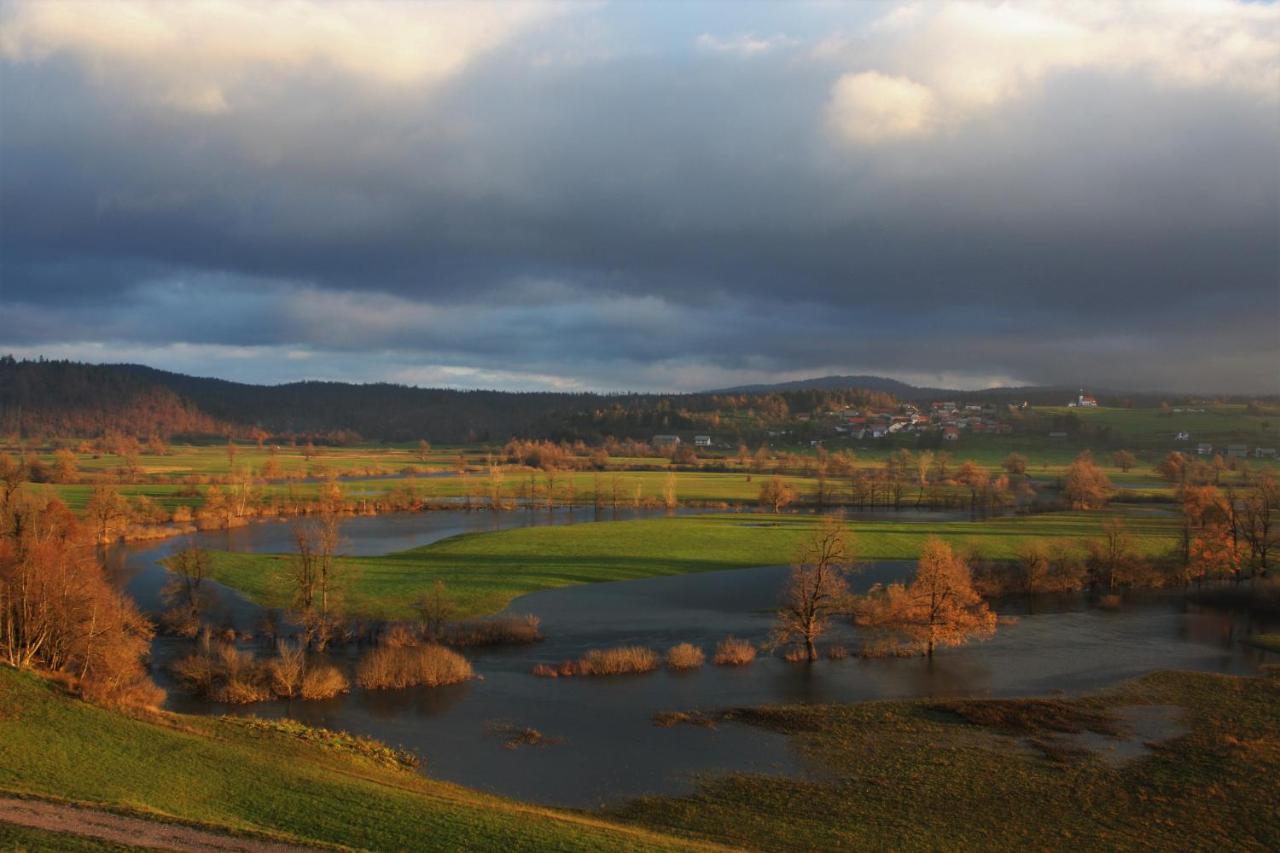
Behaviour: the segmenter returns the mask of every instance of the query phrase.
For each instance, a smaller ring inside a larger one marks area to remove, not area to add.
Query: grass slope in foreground
[[[1064,700],[979,700],[959,703],[881,702],[836,706],[796,706],[744,712],[738,718],[789,733],[822,782],[738,775],[707,782],[692,798],[646,798],[614,813],[640,825],[763,849],[1019,850],[1023,849],[1280,850],[1280,672],[1252,678],[1178,672],[1157,673],[1094,696]],[[1149,754],[1115,766],[1094,754],[1038,749],[1033,742],[1051,735],[1054,726],[1095,726],[1111,707],[1150,704],[1177,706],[1186,733],[1156,743]]]
[[[813,516],[734,514],[522,528],[492,533],[469,534],[386,556],[341,559],[353,579],[346,601],[352,611],[366,615],[397,618],[408,616],[415,595],[442,579],[465,615],[498,612],[517,596],[533,591],[570,585],[786,563],[816,522]],[[1098,535],[1103,521],[1123,513],[1139,550],[1153,555],[1173,547],[1173,519],[1146,511],[1118,509],[1114,512],[1060,513],[955,522],[850,522],[855,552],[861,560],[915,559],[924,540],[932,534],[960,546],[977,546],[989,558],[1013,558],[1022,544],[1031,538],[1085,538]],[[285,606],[290,602],[285,577],[289,556],[219,552],[215,558],[213,577],[267,606]]]
[[[148,816],[171,818],[219,829],[268,833],[283,840],[321,842],[378,850],[441,849],[668,849],[685,846],[685,842],[579,815],[515,803],[423,777],[414,772],[387,767],[348,749],[304,740],[295,735],[230,720],[162,714],[149,721],[134,719],[72,699],[36,677],[0,666],[0,792],[76,801]],[[22,841],[45,834],[6,828],[0,838]]]

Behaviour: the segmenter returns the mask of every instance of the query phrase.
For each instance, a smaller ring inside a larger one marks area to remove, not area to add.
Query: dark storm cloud
[[[0,97],[0,270],[5,321],[0,340],[23,352],[159,354],[194,345],[217,373],[222,353],[295,354],[297,374],[521,384],[577,383],[597,387],[697,387],[726,379],[872,370],[901,376],[1276,391],[1277,246],[1276,97],[1226,71],[1207,81],[1182,82],[1176,55],[1151,59],[1157,68],[1118,66],[1107,51],[984,100],[955,89],[877,29],[834,59],[813,47],[819,38],[710,36],[676,27],[654,43],[632,44],[626,18],[605,8],[559,19],[428,83],[388,86],[361,66],[261,67],[208,88],[204,79],[179,79],[182,104],[142,86],[132,65],[113,77],[77,55],[73,36],[47,57],[9,56]],[[880,117],[889,137],[848,139],[832,129],[841,75],[884,66],[851,106]],[[583,19],[609,34],[597,41],[582,38]],[[253,378],[240,360],[225,369]],[[276,364],[258,377],[285,378]]]

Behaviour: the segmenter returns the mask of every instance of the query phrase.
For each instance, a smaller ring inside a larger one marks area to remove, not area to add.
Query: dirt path
[[[181,824],[124,816],[110,812],[72,805],[0,796],[0,821],[32,828],[94,838],[134,847],[179,851],[198,851],[202,853],[225,853],[232,850],[241,853],[298,853],[315,849],[204,830]]]

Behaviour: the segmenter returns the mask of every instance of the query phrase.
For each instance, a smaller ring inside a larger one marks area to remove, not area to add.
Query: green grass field
[[[412,599],[441,579],[466,615],[497,612],[518,596],[531,591],[583,583],[622,580],[787,562],[816,522],[813,516],[745,513],[525,528],[459,536],[419,548],[379,557],[342,558],[341,563],[353,579],[347,598],[348,607],[359,614],[396,618],[409,616]],[[1021,544],[1031,538],[1083,538],[1097,535],[1104,520],[1122,512],[1060,513],[953,522],[850,522],[855,553],[864,560],[915,558],[926,536],[939,536],[959,546],[978,549],[987,558],[1013,558]],[[214,562],[214,577],[266,606],[286,606],[289,600],[284,578],[287,555],[217,553]],[[1170,549],[1175,530],[1172,517],[1130,508],[1123,512],[1140,550],[1153,555]]]
[[[614,812],[645,827],[762,849],[1044,850],[1276,850],[1280,842],[1280,675],[1249,678],[1179,672],[1157,673],[1094,696],[1045,702],[1023,727],[1014,726],[1027,703],[974,700],[965,716],[924,701],[777,708],[739,715],[787,735],[817,773],[814,781],[758,776],[735,776],[708,781],[690,798],[648,798]],[[1143,756],[1117,766],[1092,755],[1035,746],[1054,736],[1052,718],[1079,728],[1123,705],[1175,705],[1185,730]],[[1001,725],[978,725],[971,719],[990,720]]]
[[[685,845],[666,836],[585,816],[515,803],[423,777],[416,772],[385,767],[355,753],[269,729],[260,730],[231,720],[163,714],[150,721],[135,720],[70,698],[35,676],[0,667],[0,791],[94,804],[145,816],[172,818],[226,830],[264,832],[287,840],[321,842],[374,850],[447,849],[566,850],[629,849],[669,849]],[[10,837],[36,844],[50,834],[4,829]],[[75,849],[111,849],[89,844]]]

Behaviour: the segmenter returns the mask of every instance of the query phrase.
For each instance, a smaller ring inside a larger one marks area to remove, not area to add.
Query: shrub
[[[825,651],[826,657],[830,660],[841,660],[845,659],[850,655],[848,650],[844,645],[834,644],[826,647]]]
[[[212,701],[229,704],[250,704],[271,698],[271,692],[264,684],[240,674],[226,679],[215,685],[208,695]]]
[[[301,698],[305,700],[318,700],[329,699],[347,691],[349,687],[348,680],[337,667],[329,664],[319,664],[307,669],[302,679],[300,691]]]
[[[357,670],[356,681],[362,687],[368,689],[397,689],[419,685],[435,687],[462,682],[472,677],[472,669],[468,661],[457,653],[442,646],[432,644],[416,647],[378,647],[362,658]]]
[[[784,660],[792,663],[809,662],[808,654],[806,649],[796,646],[791,646],[784,653]]]
[[[516,644],[531,644],[542,640],[543,636],[540,630],[540,618],[533,615],[517,615],[479,620],[470,620],[452,624],[446,627],[443,633],[443,642],[449,645],[459,647]]]
[[[702,649],[689,643],[681,643],[668,650],[666,659],[667,665],[670,669],[684,670],[702,667],[705,661],[705,655]]]
[[[736,638],[732,636],[728,636],[717,645],[714,657],[714,663],[718,665],[736,666],[747,665],[754,661],[757,653],[756,648],[749,641]]]
[[[532,672],[535,676],[540,677],[555,678],[559,676],[559,672],[555,665],[542,663],[535,665]]]

